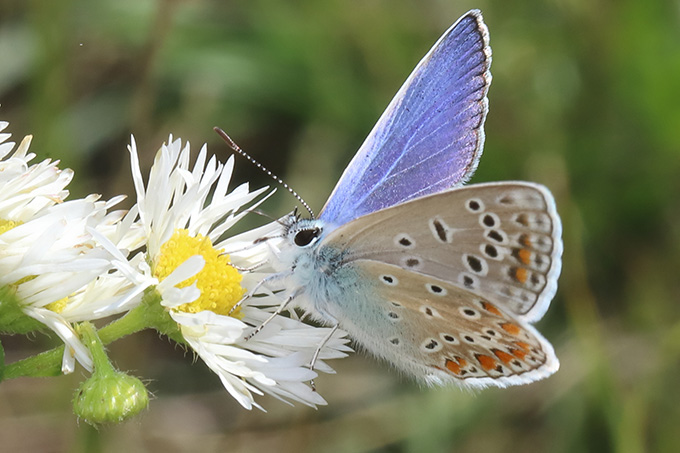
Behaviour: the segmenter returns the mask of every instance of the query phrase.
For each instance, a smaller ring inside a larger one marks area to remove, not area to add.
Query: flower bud
[[[77,325],[77,330],[92,356],[93,362],[93,372],[90,378],[81,384],[74,397],[73,405],[75,414],[91,425],[96,425],[108,423],[119,423],[136,415],[148,406],[149,398],[147,390],[141,380],[115,369],[109,360],[102,343],[93,325],[87,321]]]
[[[73,403],[75,414],[89,424],[96,425],[108,423],[119,423],[136,415],[148,406],[149,398],[147,390],[140,379],[115,370],[107,370],[103,372],[95,372],[92,376],[81,384],[75,395]]]

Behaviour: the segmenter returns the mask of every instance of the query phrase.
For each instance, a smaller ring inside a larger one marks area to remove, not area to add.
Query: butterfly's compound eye
[[[319,236],[321,232],[320,228],[313,228],[311,229],[307,229],[299,231],[295,234],[294,241],[297,246],[304,247],[310,245]]]

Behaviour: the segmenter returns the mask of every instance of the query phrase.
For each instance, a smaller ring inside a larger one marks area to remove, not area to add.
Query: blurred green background
[[[185,451],[464,452],[499,451],[550,452],[680,452],[680,202],[680,1],[642,2],[638,0],[467,1],[321,0],[280,1],[0,0],[0,119],[10,121],[15,140],[33,133],[32,151],[77,170],[72,196],[133,194],[126,145],[134,133],[146,168],[169,133],[189,140],[196,151],[204,141],[223,161],[229,153],[211,128],[220,125],[247,151],[291,184],[318,211],[341,172],[401,83],[440,34],[469,8],[482,8],[490,33],[494,60],[485,152],[473,182],[520,179],[545,183],[555,194],[564,225],[564,264],[558,294],[539,328],[554,345],[562,366],[555,376],[529,386],[471,392],[454,389],[424,390],[361,353],[333,364],[338,374],[317,379],[317,387],[330,404],[317,410],[288,406],[268,397],[258,400],[270,412],[245,411],[233,401],[203,364],[151,332],[122,340],[109,347],[116,365],[146,379],[155,396],[148,411],[130,423],[96,430],[76,420],[69,401],[84,373],[49,379],[20,379],[0,384],[0,451],[181,452]],[[2,337],[9,362],[46,347],[51,341],[40,334],[30,340]],[[272,183],[243,160],[237,160],[236,178],[258,187]],[[274,216],[288,212],[297,202],[281,190],[263,209]],[[263,222],[254,215],[247,227]]]

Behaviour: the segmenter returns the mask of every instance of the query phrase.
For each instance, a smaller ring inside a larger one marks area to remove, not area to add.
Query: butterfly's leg
[[[333,334],[338,330],[339,325],[336,323],[331,329],[329,333],[325,336],[319,344],[313,356],[309,366],[311,370],[314,370],[315,364],[319,356],[322,349],[328,341],[332,338]]]
[[[232,263],[228,264],[235,269],[240,273],[244,273],[251,272],[261,267],[267,263],[265,262],[261,262],[259,263],[254,265],[250,267],[244,267],[238,266]]]
[[[313,372],[317,359],[318,360],[320,353],[322,349],[325,345],[332,337],[337,330],[339,326],[336,320],[333,326],[328,333],[322,340],[315,351],[309,366]],[[313,379],[309,382],[313,391],[316,391],[314,380]]]
[[[263,279],[259,282],[237,302],[230,310],[228,314],[230,315],[243,304],[246,300],[250,298],[263,286],[267,284],[277,280],[284,279],[289,276],[292,272],[289,271],[273,274]]]
[[[247,341],[261,331],[265,326],[285,309],[289,303],[299,295],[302,291],[302,289],[298,289],[291,293],[267,319],[244,338]]]

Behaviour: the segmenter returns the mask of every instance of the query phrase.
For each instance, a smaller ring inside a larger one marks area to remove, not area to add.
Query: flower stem
[[[64,351],[64,345],[58,347],[29,358],[21,360],[6,366],[4,378],[9,379],[25,376],[44,377],[61,375],[61,361]]]
[[[83,343],[88,349],[92,357],[95,370],[102,373],[115,371],[104,350],[104,344],[98,335],[94,326],[89,322],[82,322],[77,327],[77,331],[80,336]]]
[[[152,326],[148,324],[144,311],[144,304],[142,304],[132,310],[122,317],[101,328],[98,333],[99,337],[103,344],[108,344],[114,341]]]

